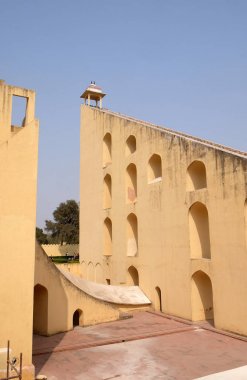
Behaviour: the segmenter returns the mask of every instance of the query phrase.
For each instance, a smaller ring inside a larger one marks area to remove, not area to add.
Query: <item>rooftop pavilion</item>
[[[97,86],[95,83],[95,81],[91,81],[91,83],[83,93],[80,98],[83,98],[86,105],[87,104],[89,107],[91,104],[91,100],[95,101],[96,103],[96,107],[102,108],[102,100],[103,98],[106,94],[102,91],[101,87]]]

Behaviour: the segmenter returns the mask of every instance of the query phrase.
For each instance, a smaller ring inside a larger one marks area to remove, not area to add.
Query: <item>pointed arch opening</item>
[[[198,271],[192,275],[191,285],[192,315],[192,320],[195,321],[208,320],[212,325],[214,318],[213,299],[213,295],[212,284],[209,276],[202,271]]]
[[[206,168],[203,162],[199,161],[195,160],[197,161],[192,162],[188,168],[187,171],[186,186],[186,190],[189,191],[193,191],[205,188],[207,187],[206,170]]]
[[[95,267],[95,281],[98,283],[104,283],[103,269],[101,264],[99,263],[97,263]]]
[[[209,224],[208,212],[206,206],[199,202],[195,202],[189,209],[189,222],[190,240],[191,258],[202,258],[211,259],[210,239]]]
[[[126,170],[126,199],[127,203],[135,202],[137,197],[137,172],[136,165],[132,163],[130,164],[129,164]]]
[[[73,314],[73,327],[79,326],[83,326],[83,313],[81,309],[77,309]]]
[[[134,266],[130,266],[128,269],[127,274],[127,285],[131,286],[135,285],[133,286],[139,286],[139,275],[137,270]]]
[[[104,236],[103,249],[103,253],[105,256],[109,256],[112,255],[112,223],[109,217],[104,220]]]
[[[162,178],[162,165],[161,156],[157,154],[153,154],[149,160],[148,163],[148,183],[152,183],[158,181],[160,181]]]
[[[134,153],[136,150],[136,140],[135,136],[131,135],[127,138],[126,143],[126,151],[125,149],[126,156],[130,156],[129,155]]]
[[[155,300],[154,304],[156,312],[157,311],[162,311],[162,304],[161,291],[160,287],[156,286],[158,287],[155,287]]]
[[[43,335],[47,335],[48,333],[48,292],[47,288],[39,284],[38,284],[34,286],[34,290],[33,323],[33,332],[36,334]]]
[[[93,281],[95,280],[94,271],[94,267],[92,262],[89,262],[87,268],[87,278],[89,281]]]
[[[112,207],[112,182],[110,174],[108,174],[104,177],[103,192],[103,207],[104,209],[108,209]]]
[[[138,252],[138,223],[136,215],[135,215],[132,213],[128,215],[127,220],[127,256],[136,256]]]
[[[105,167],[109,165],[112,161],[112,140],[111,135],[110,133],[106,133],[103,139],[103,167]]]

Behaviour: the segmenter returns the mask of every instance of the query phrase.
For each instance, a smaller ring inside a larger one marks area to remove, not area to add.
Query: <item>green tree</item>
[[[48,237],[49,242],[53,243],[57,243],[64,244],[62,243],[73,244],[79,244],[79,207],[78,203],[74,200],[68,200],[65,202],[60,204],[53,213],[54,221],[48,220],[45,221],[46,226],[45,229],[47,231]]]
[[[44,230],[38,227],[36,227],[36,238],[40,245],[41,244],[48,244],[48,242],[47,235],[42,231]]]

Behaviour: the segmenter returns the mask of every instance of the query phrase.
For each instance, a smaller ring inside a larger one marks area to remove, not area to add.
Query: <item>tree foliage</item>
[[[41,244],[48,244],[48,242],[47,235],[42,231],[44,230],[38,227],[36,227],[36,238],[40,245]]]
[[[47,232],[48,241],[51,243],[57,243],[64,244],[62,243],[73,244],[79,244],[79,207],[78,203],[74,200],[68,200],[60,204],[53,213],[54,221],[50,220],[45,220],[45,229]]]

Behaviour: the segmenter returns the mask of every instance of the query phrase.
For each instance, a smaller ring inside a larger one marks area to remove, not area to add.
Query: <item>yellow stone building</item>
[[[32,364],[32,337],[34,266],[35,256],[34,252],[35,242],[36,206],[37,165],[38,151],[38,122],[35,118],[35,95],[34,91],[7,85],[1,79],[0,84],[0,209],[0,240],[1,258],[0,281],[0,300],[1,304],[0,321],[0,377],[5,377],[3,369],[6,368],[6,354],[7,340],[10,340],[12,356],[18,357],[21,352],[23,353],[23,380],[33,379],[34,371]],[[21,125],[12,125],[12,106],[14,97],[20,97],[24,99],[26,106],[24,118]]]
[[[0,244],[1,248],[0,293],[1,310],[0,317],[0,377],[5,377],[6,352],[7,340],[11,342],[11,357],[18,357],[23,352],[23,380],[34,379],[34,368],[32,364],[32,332],[48,335],[71,329],[77,325],[83,326],[122,318],[126,311],[149,308],[151,299],[153,307],[166,313],[195,321],[212,320],[217,328],[247,335],[246,319],[247,315],[246,291],[247,279],[247,154],[216,144],[112,112],[102,108],[102,99],[105,95],[99,87],[92,83],[83,94],[86,104],[81,106],[81,145],[80,248],[81,268],[78,274],[64,267],[57,268],[38,245],[35,250],[36,200],[38,144],[38,122],[35,117],[35,95],[34,91],[8,85],[0,80],[0,208]],[[25,102],[24,118],[20,125],[14,125],[12,120],[13,97],[22,97]],[[91,106],[92,101],[96,101],[96,107]]]
[[[85,100],[85,104],[81,106],[80,221],[80,256],[82,268],[85,278],[98,282],[117,285],[138,285],[152,302],[155,309],[194,321],[205,320],[214,320],[214,324],[217,328],[247,335],[247,304],[246,299],[247,275],[247,154],[233,149],[103,109],[91,106],[90,100],[99,101],[105,95],[93,82],[82,96]],[[96,86],[97,97],[91,96]]]
[[[0,321],[0,378],[6,378],[7,341],[10,341],[10,359],[19,358],[19,353],[23,354],[22,369],[22,380],[33,380],[35,375],[34,367],[32,363],[32,340],[33,332],[42,335],[51,335],[59,332],[71,330],[76,325],[84,326],[119,319],[125,316],[128,309],[146,309],[150,304],[148,298],[137,288],[131,287],[127,289],[112,287],[110,292],[106,285],[90,283],[80,278],[80,271],[74,273],[70,266],[57,268],[44,251],[35,241],[38,143],[38,122],[35,117],[35,91],[7,85],[4,81],[0,81],[0,208],[0,246],[1,250],[0,289],[0,302],[1,306]],[[18,126],[13,123],[13,108],[15,97],[22,98],[25,108],[23,118]],[[64,252],[62,247],[49,246],[47,253],[55,254]],[[78,246],[72,246],[71,250],[78,252]],[[20,363],[17,359],[16,367],[19,371]],[[14,376],[13,370],[9,376]],[[69,251],[67,246],[65,254]]]

